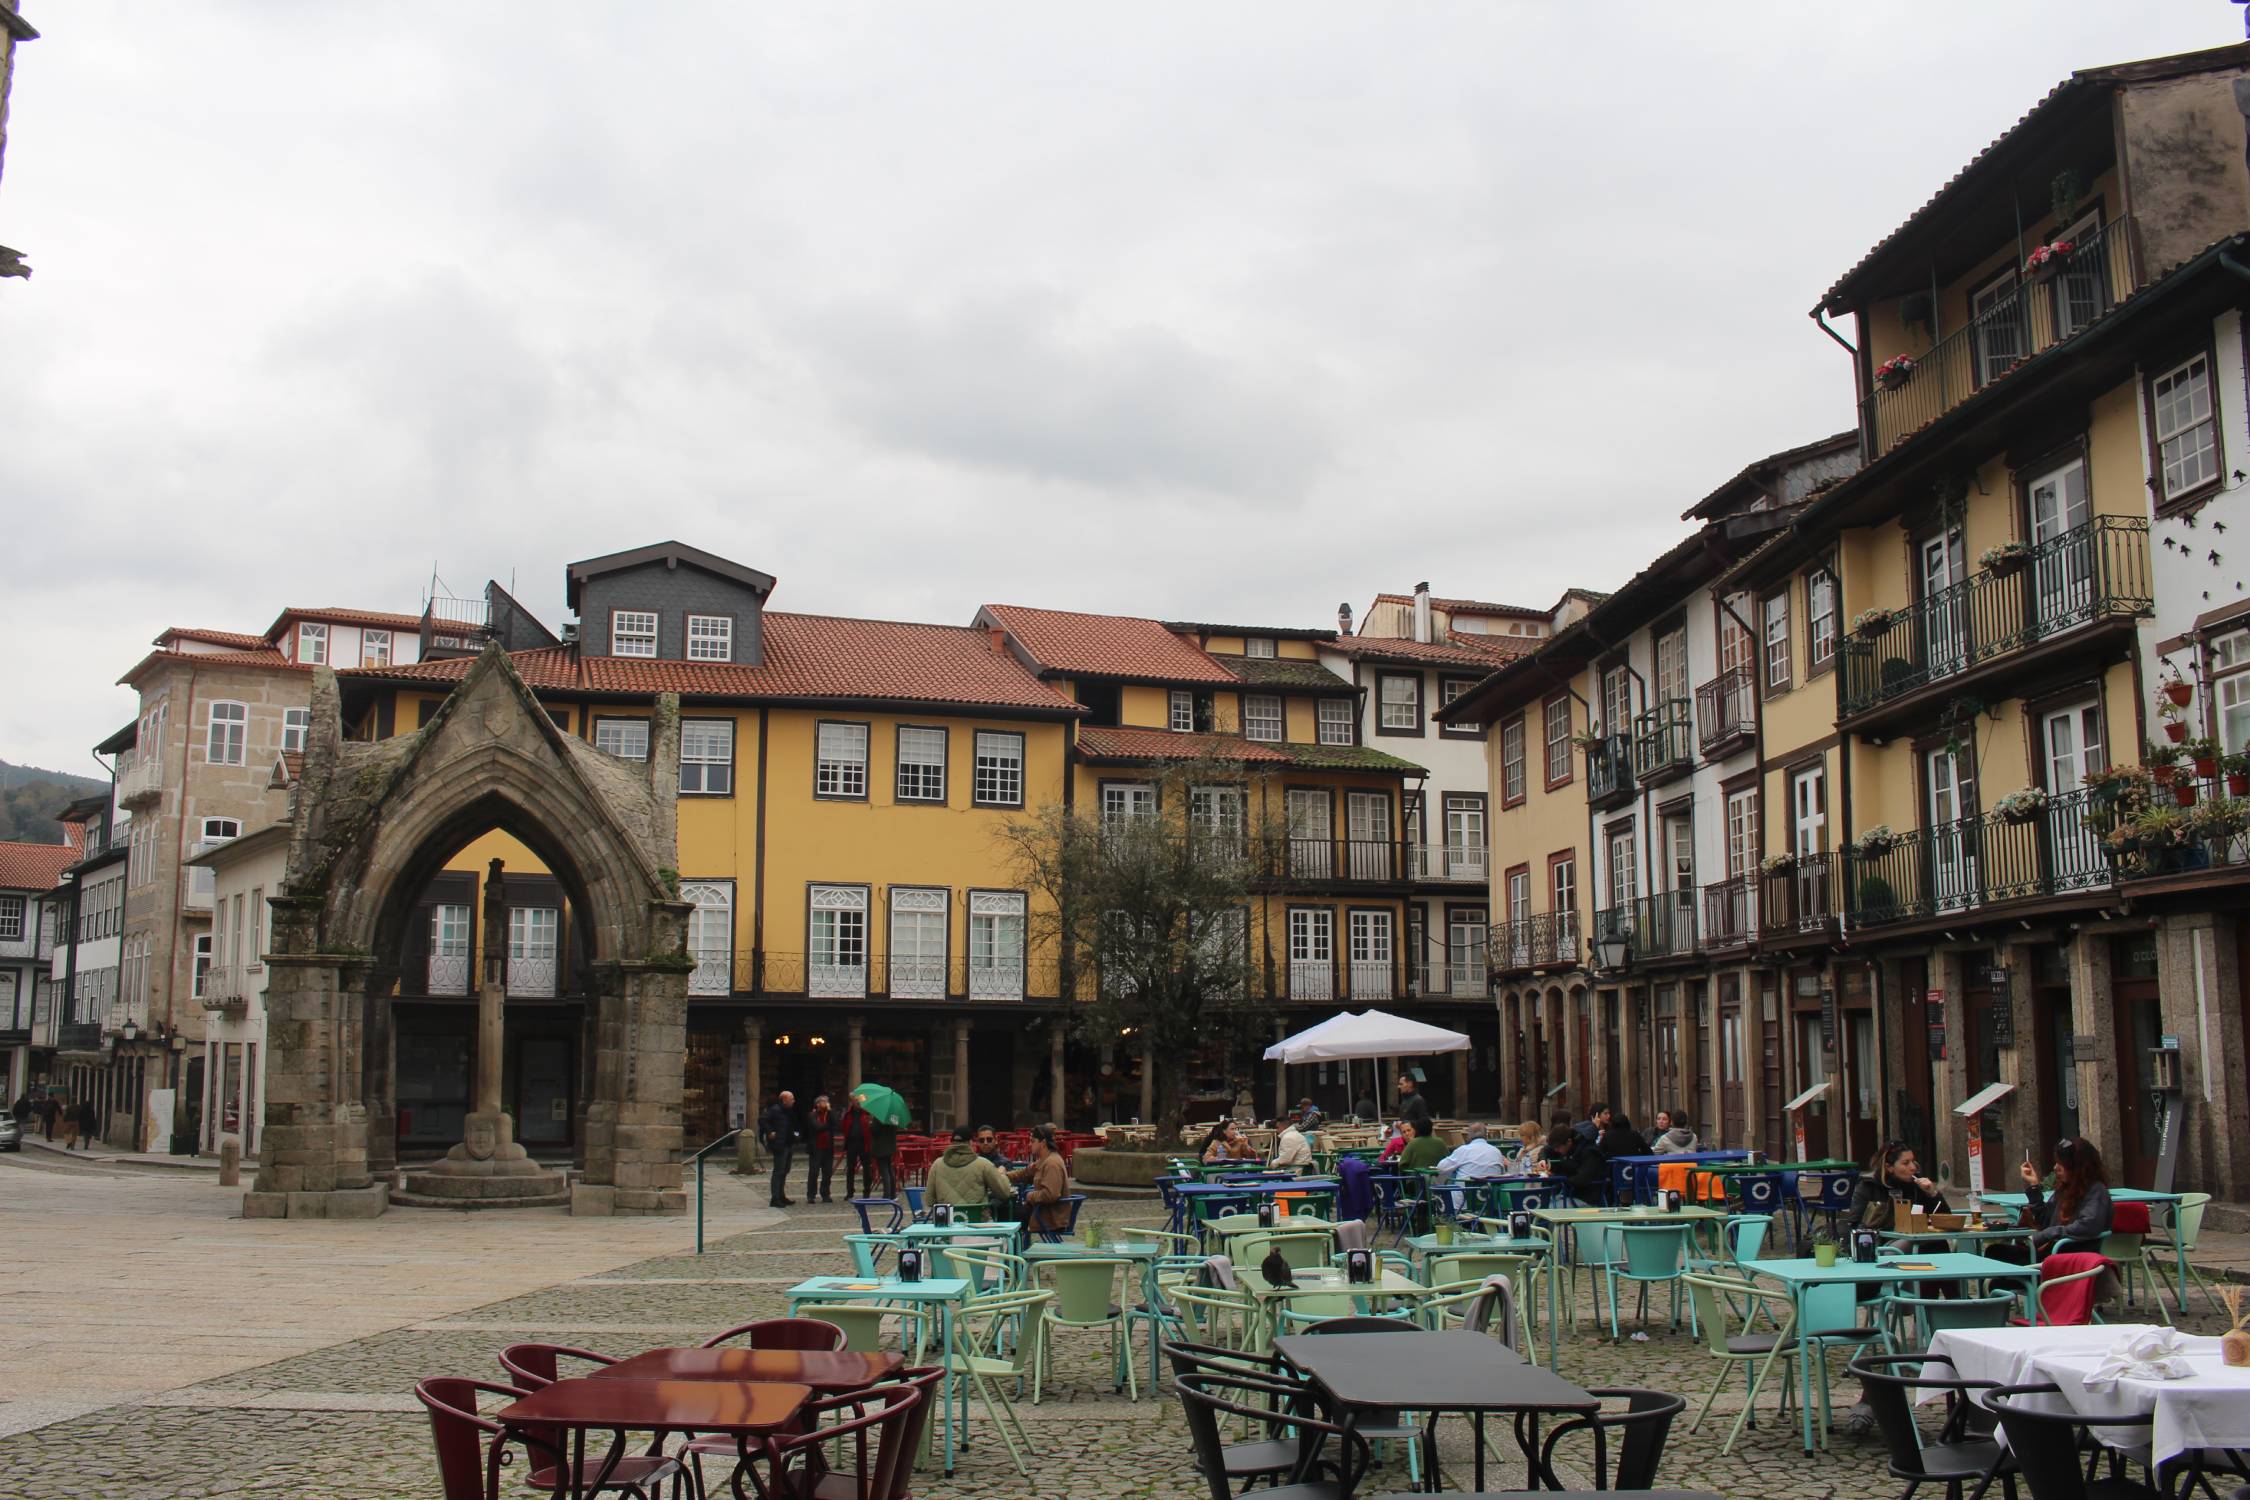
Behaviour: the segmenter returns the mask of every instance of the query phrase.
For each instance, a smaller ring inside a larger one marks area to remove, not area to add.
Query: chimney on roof
[[[1425,581],[1416,584],[1414,592],[1413,613],[1413,638],[1416,642],[1427,644],[1433,641],[1432,607],[1429,582]]]
[[[988,628],[989,646],[995,655],[1004,656],[1008,654],[1005,639],[1005,630],[999,626],[992,626]]]
[[[1353,624],[1353,614],[1352,607],[1347,601],[1338,605],[1337,618],[1339,634],[1347,637],[1352,634]]]

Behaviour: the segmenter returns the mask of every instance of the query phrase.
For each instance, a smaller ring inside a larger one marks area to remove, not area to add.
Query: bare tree
[[[1051,805],[1010,821],[1003,834],[1018,882],[1048,898],[1032,907],[1030,940],[1034,947],[1052,944],[1076,995],[1071,1027],[1082,1039],[1115,1041],[1126,1028],[1146,1048],[1160,1120],[1176,1130],[1183,1113],[1185,1071],[1195,1050],[1209,1042],[1247,1040],[1257,1019],[1249,1006],[1260,968],[1250,948],[1249,911],[1255,880],[1279,835],[1252,824],[1253,790],[1237,761],[1193,761],[1165,767],[1149,781],[1159,812],[1110,816]]]

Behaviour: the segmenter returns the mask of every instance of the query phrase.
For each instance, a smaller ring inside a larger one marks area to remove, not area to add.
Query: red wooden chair
[[[809,1403],[803,1410],[808,1421],[805,1431],[775,1435],[769,1442],[771,1495],[789,1500],[896,1500],[901,1471],[911,1469],[918,1437],[908,1429],[916,1410],[928,1404],[928,1387],[896,1382]],[[841,1418],[823,1425],[819,1420],[827,1415]]]
[[[838,1325],[812,1318],[779,1317],[757,1320],[734,1327],[706,1339],[700,1347],[713,1348],[741,1339],[750,1349],[788,1350],[822,1352],[838,1350],[844,1347],[846,1332]]]
[[[479,1393],[515,1400],[531,1393],[514,1387],[456,1377],[420,1381],[414,1392],[430,1414],[444,1500],[498,1500],[500,1469],[510,1463],[501,1426],[477,1412]],[[582,1492],[611,1491],[651,1500],[668,1480],[677,1482],[682,1472],[676,1461],[656,1455],[622,1457],[597,1491],[592,1484],[603,1468],[603,1459],[587,1459],[580,1467],[574,1488]],[[561,1487],[567,1451],[558,1432],[533,1428],[517,1433],[531,1460],[524,1480],[527,1487],[551,1492]]]
[[[518,1388],[535,1391],[551,1384],[562,1377],[559,1366],[563,1359],[577,1360],[599,1367],[617,1363],[612,1357],[571,1346],[532,1342],[510,1345],[499,1353],[499,1363]]]

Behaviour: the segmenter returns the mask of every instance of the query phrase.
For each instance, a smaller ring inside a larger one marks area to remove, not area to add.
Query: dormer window
[[[1174,690],[1169,693],[1169,707],[1168,722],[1171,732],[1190,733],[1195,730],[1195,699],[1190,691]]]
[[[326,663],[328,659],[328,627],[325,623],[301,622],[298,628],[297,659],[300,664],[316,665]]]
[[[1245,657],[1270,659],[1276,657],[1276,643],[1272,638],[1251,637],[1244,639]]]
[[[390,665],[392,656],[392,633],[385,629],[363,629],[362,634],[362,665],[366,667],[381,667]]]
[[[653,658],[657,656],[658,617],[654,611],[615,610],[611,618],[611,654],[615,656]]]
[[[726,616],[691,615],[687,616],[687,637],[686,652],[688,660],[711,661],[731,661],[733,656],[733,618]]]

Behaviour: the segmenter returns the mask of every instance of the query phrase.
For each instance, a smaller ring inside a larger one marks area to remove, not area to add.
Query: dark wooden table
[[[1433,1492],[1438,1484],[1435,1436],[1437,1416],[1451,1411],[1475,1418],[1475,1485],[1481,1490],[1485,1476],[1482,1415],[1502,1411],[1520,1414],[1515,1435],[1526,1459],[1528,1482],[1537,1485],[1545,1474],[1538,1458],[1538,1418],[1546,1413],[1581,1414],[1599,1411],[1599,1399],[1544,1367],[1530,1363],[1490,1335],[1466,1330],[1286,1336],[1273,1340],[1274,1351],[1328,1395],[1349,1427],[1354,1409],[1399,1409],[1429,1413],[1427,1482]]]
[[[1723,1500],[1722,1496],[1712,1492],[1676,1490],[1564,1491],[1539,1491],[1506,1492],[1446,1492],[1438,1500]],[[1373,1498],[1375,1500],[1428,1500],[1428,1496],[1396,1492]]]
[[[659,1380],[590,1376],[560,1380],[498,1410],[492,1417],[504,1428],[494,1458],[509,1439],[536,1436],[535,1454],[548,1447],[559,1466],[555,1494],[578,1496],[601,1489],[625,1453],[625,1434],[644,1430],[659,1437],[674,1432],[732,1436],[740,1447],[746,1438],[769,1435],[794,1424],[813,1392],[808,1384],[784,1382],[753,1383],[713,1380]],[[591,1483],[581,1489],[586,1434],[591,1430],[614,1433],[612,1445]],[[740,1462],[749,1462],[745,1446]]]
[[[903,1354],[893,1352],[806,1351],[720,1346],[652,1349],[597,1370],[586,1378],[673,1381],[719,1381],[802,1384],[823,1395],[863,1389],[893,1376],[905,1363]]]

